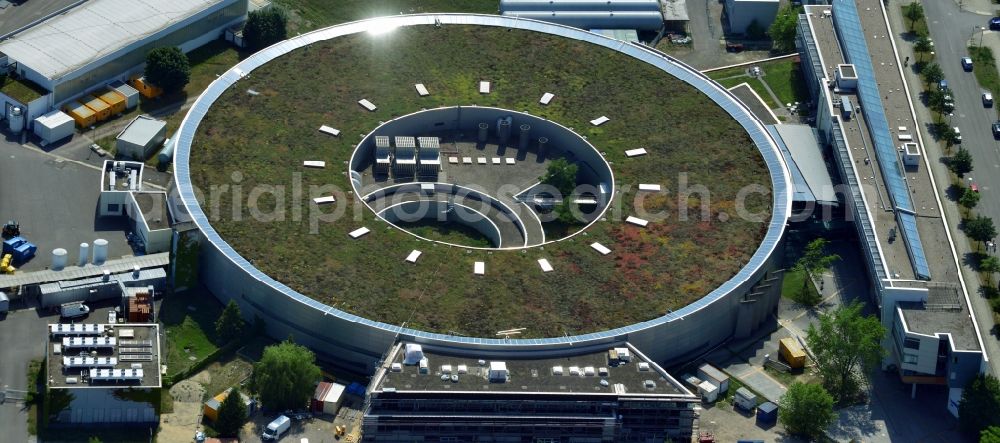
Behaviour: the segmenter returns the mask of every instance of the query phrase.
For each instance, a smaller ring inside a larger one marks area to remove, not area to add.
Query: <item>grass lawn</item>
[[[411,223],[396,223],[400,227],[408,230],[416,235],[433,240],[466,246],[477,247],[490,247],[494,246],[490,240],[484,235],[478,231],[462,224],[445,222],[441,223],[434,221],[421,221]]]
[[[973,61],[975,68],[973,71],[978,82],[982,88],[990,91],[995,97],[1000,96],[1000,80],[994,55],[989,47],[981,46],[971,46],[967,48]]]
[[[234,386],[247,379],[252,372],[253,363],[238,356],[233,353],[207,366],[202,372],[208,375],[197,375],[191,378],[195,380],[205,388],[205,392],[203,400],[207,400],[227,389]]]
[[[233,172],[241,172],[245,191],[257,185],[290,185],[303,160],[320,158],[338,164],[348,158],[359,138],[383,121],[424,108],[470,104],[522,110],[575,128],[612,161],[617,184],[633,186],[622,194],[622,218],[594,224],[584,236],[526,251],[470,251],[430,245],[376,220],[350,193],[339,194],[334,209],[352,214],[309,231],[308,211],[320,210],[305,204],[302,221],[293,221],[296,202],[265,193],[256,203],[262,211],[289,215],[283,223],[258,221],[243,203],[239,219],[222,210],[213,226],[240,253],[277,280],[323,302],[365,317],[426,330],[492,337],[497,330],[528,326],[525,338],[592,332],[655,318],[702,297],[736,273],[758,246],[767,224],[735,217],[718,223],[718,213],[735,214],[737,192],[751,184],[770,189],[768,171],[745,131],[709,98],[679,80],[621,54],[584,43],[525,31],[449,25],[398,29],[383,35],[359,34],[316,43],[286,55],[258,69],[222,95],[198,127],[191,157],[191,179],[200,189],[230,183]],[[674,193],[645,196],[645,211],[667,213],[667,220],[639,228],[621,222],[633,213],[637,183],[662,183],[668,189],[678,189],[682,172],[687,183],[710,187],[707,221],[696,215],[702,202],[695,197],[679,201]],[[303,198],[308,198],[310,186],[333,185],[344,191],[352,188],[341,167],[302,173]],[[769,214],[772,196],[756,194],[745,204],[754,212]],[[641,145],[651,153],[640,161],[626,159],[624,151]],[[412,248],[426,251],[414,266],[400,266]],[[594,241],[613,246],[611,255],[601,256],[588,247]],[[364,225],[373,231],[359,240],[351,240],[346,233]],[[557,270],[543,275],[538,271],[537,259],[548,258]],[[488,275],[477,277],[472,274],[472,261],[486,261]],[[476,84],[482,78],[494,82],[490,95],[478,94]],[[344,132],[336,139],[316,131],[324,123]],[[559,97],[546,107],[537,103],[543,91],[552,91]],[[379,107],[374,113],[363,110],[356,101],[368,97]],[[218,208],[233,208],[233,194],[219,194]],[[413,90],[413,83],[425,83],[433,94],[420,98]],[[587,122],[603,114],[612,120],[597,128]],[[690,207],[693,216],[682,221],[676,215]],[[518,63],[503,62],[511,54],[517,54]],[[246,93],[247,88],[261,92],[257,97]],[[462,57],[440,57],[445,51]]]
[[[782,103],[782,104],[799,102],[802,103],[809,101],[809,93],[803,75],[800,62],[795,62],[793,57],[781,60],[765,63],[761,65],[765,73],[763,79]]]
[[[28,80],[15,79],[5,75],[0,75],[0,93],[3,93],[25,104],[27,104],[36,99],[48,93],[44,88]]]
[[[275,0],[275,4],[281,5],[292,12],[289,27],[289,36],[327,26],[367,18],[404,13],[455,12],[493,14],[498,13],[498,2],[494,0],[381,0],[377,1],[367,0]]]
[[[215,340],[215,322],[221,313],[222,307],[215,297],[202,288],[168,295],[163,302],[160,309],[160,320],[166,333],[166,363],[168,367],[168,375],[175,374],[218,349]]]
[[[747,83],[761,98],[769,109],[776,109],[780,107],[780,105],[774,101],[773,97],[769,94],[761,80],[757,78],[746,76],[741,77],[734,77],[718,80],[719,83],[728,89],[743,83]]]
[[[904,1],[900,7],[904,20],[907,31],[919,36],[929,36],[929,30],[926,22],[926,18],[922,18],[914,22],[912,22],[905,18],[905,12],[906,6],[909,2]],[[918,0],[911,0],[918,3]]]
[[[794,301],[798,301],[803,299],[802,290],[807,277],[805,271],[794,271],[790,270],[785,272],[783,280],[782,291],[782,296]],[[820,300],[820,295],[813,284],[805,284],[807,293],[806,300]]]

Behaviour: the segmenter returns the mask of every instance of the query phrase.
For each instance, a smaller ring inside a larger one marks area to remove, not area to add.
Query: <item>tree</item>
[[[238,436],[240,430],[247,419],[248,415],[247,409],[239,389],[234,387],[223,401],[219,407],[218,414],[218,418],[214,425],[215,430],[223,437],[234,437]]]
[[[245,322],[242,317],[240,309],[234,300],[230,300],[221,315],[215,322],[216,335],[220,342],[227,343],[242,336],[245,331]]]
[[[789,5],[781,9],[776,16],[768,30],[768,34],[771,38],[773,42],[774,50],[779,53],[787,53],[795,51],[795,39],[797,30],[798,16],[802,11],[802,7],[798,7]]]
[[[910,21],[910,28],[912,29],[916,21],[924,18],[924,11],[922,5],[919,1],[915,1],[903,7],[903,14],[906,19]]]
[[[964,390],[958,406],[959,418],[959,427],[966,434],[970,436],[977,436],[983,431],[992,426],[1000,426],[1000,382],[994,376],[987,374],[981,374],[969,382]]]
[[[934,111],[940,114],[946,114],[950,112],[949,106],[950,106],[945,92],[938,90],[932,90],[927,92],[928,102],[929,107]],[[942,122],[940,126],[940,131],[936,133],[940,138],[947,141],[954,136],[949,135],[953,132],[953,128]]]
[[[944,79],[944,75],[942,70],[940,66],[936,63],[931,63],[923,68],[921,72],[924,78],[925,82],[929,85],[935,84],[939,82]]]
[[[266,347],[260,361],[255,364],[251,379],[251,384],[264,406],[275,410],[296,409],[304,407],[314,390],[314,385],[321,375],[320,370],[315,363],[315,355],[306,348],[286,340],[279,344]]]
[[[1000,427],[996,426],[990,426],[982,431],[980,434],[980,438],[979,443],[1000,443]]]
[[[980,272],[988,273],[991,279],[996,273],[1000,272],[1000,260],[995,256],[988,256],[980,261],[979,266]]]
[[[815,275],[826,270],[836,261],[840,259],[839,255],[835,254],[826,254],[825,249],[830,242],[823,238],[818,238],[807,244],[802,257],[798,259],[793,268],[795,271],[804,272],[807,278],[803,279],[803,285],[801,294],[804,295],[808,293],[808,285],[813,279]],[[803,302],[811,305],[816,303],[820,300],[807,300],[803,297]]]
[[[779,417],[786,430],[792,434],[806,436],[812,438],[820,436],[828,425],[832,422],[835,416],[833,409],[834,399],[821,385],[796,382],[790,385],[780,400],[781,413]]]
[[[919,36],[914,43],[914,52],[918,54],[918,60],[922,59],[922,55],[928,53],[932,50],[931,42],[929,38],[925,36]]]
[[[146,79],[151,83],[162,89],[167,93],[179,91],[190,81],[190,67],[188,57],[177,47],[162,47],[151,50],[147,55],[144,73]]]
[[[763,40],[767,35],[767,30],[755,19],[746,27],[746,34],[749,39],[756,40]]]
[[[556,188],[560,193],[562,198],[567,199],[571,196],[577,184],[578,165],[567,162],[565,159],[560,158],[552,161],[548,166],[546,173],[540,179],[541,183]]]
[[[986,216],[978,215],[975,217],[964,221],[963,229],[968,237],[973,240],[978,242],[983,243],[992,239],[997,236],[997,231],[992,219]]]
[[[973,159],[969,151],[964,148],[960,148],[948,161],[948,166],[954,173],[960,177],[962,177],[973,170]]]
[[[970,210],[977,206],[980,199],[980,194],[970,188],[964,188],[963,192],[959,199],[960,205]]]
[[[807,343],[815,355],[817,367],[824,378],[825,385],[838,401],[845,401],[854,396],[861,385],[859,377],[873,368],[882,358],[884,351],[880,344],[886,331],[876,316],[865,316],[861,314],[862,304],[855,302],[849,305],[842,306],[831,312],[820,314],[818,325],[811,325],[807,331]]]
[[[248,49],[255,51],[279,42],[287,38],[287,13],[281,8],[273,5],[269,8],[250,12],[243,30],[244,40]]]

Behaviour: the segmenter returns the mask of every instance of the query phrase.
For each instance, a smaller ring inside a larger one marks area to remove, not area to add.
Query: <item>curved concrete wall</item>
[[[509,116],[513,118],[511,138],[507,149],[516,150],[518,145],[519,128],[521,124],[529,124],[531,142],[528,149],[534,151],[539,137],[548,137],[548,151],[571,152],[577,160],[587,164],[590,168],[581,168],[581,177],[585,182],[596,186],[601,183],[609,184],[613,183],[613,174],[608,164],[593,145],[568,128],[554,121],[522,112],[492,107],[466,106],[454,106],[419,111],[390,120],[380,125],[361,141],[352,156],[350,166],[352,170],[360,170],[374,161],[374,136],[425,136],[443,131],[460,131],[471,136],[477,134],[479,123],[488,123],[491,136],[495,133],[497,120],[502,117]]]
[[[205,285],[222,301],[235,300],[249,319],[259,315],[265,320],[268,334],[281,339],[290,335],[333,363],[358,372],[370,371],[395,340],[399,339],[484,357],[511,355],[572,355],[628,340],[654,360],[668,364],[706,351],[732,337],[748,334],[774,311],[780,289],[780,278],[771,272],[779,266],[786,224],[792,208],[788,169],[774,141],[757,118],[732,94],[697,71],[663,53],[572,28],[536,21],[496,16],[461,14],[425,14],[387,17],[344,24],[311,32],[274,45],[247,58],[213,82],[193,105],[177,133],[177,157],[175,161],[175,178],[180,196],[203,236],[200,274]],[[765,238],[747,264],[733,278],[692,304],[649,321],[600,332],[575,336],[512,340],[464,337],[426,332],[366,319],[320,303],[267,276],[242,257],[216,232],[195,198],[188,161],[198,124],[216,99],[245,74],[281,55],[314,42],[388,26],[433,25],[437,22],[518,28],[580,40],[624,53],[691,84],[708,96],[740,123],[757,146],[772,176],[773,211]]]
[[[498,227],[482,213],[471,208],[454,202],[451,211],[446,211],[446,207],[442,207],[445,202],[436,200],[421,200],[404,202],[386,208],[378,214],[388,222],[398,226],[398,223],[416,222],[422,220],[438,220],[465,225],[479,232],[489,239],[493,245],[499,247],[501,243],[501,234]],[[444,219],[439,218],[439,214],[445,215]]]

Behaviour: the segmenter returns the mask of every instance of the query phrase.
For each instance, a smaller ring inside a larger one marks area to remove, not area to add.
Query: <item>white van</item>
[[[290,420],[286,415],[281,415],[267,425],[261,436],[263,440],[267,441],[280,439],[290,428]]]
[[[90,308],[81,302],[74,302],[60,305],[60,316],[63,318],[73,318],[85,316],[90,313]]]

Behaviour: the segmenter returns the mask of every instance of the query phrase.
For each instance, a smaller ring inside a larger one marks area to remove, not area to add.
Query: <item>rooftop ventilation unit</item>
[[[442,365],[440,368],[440,369],[443,374],[450,374],[452,371],[452,366],[450,365]]]
[[[596,372],[594,367],[592,366],[586,366],[583,371],[585,376],[594,376]]]
[[[489,380],[492,382],[506,382],[508,377],[508,372],[507,367],[505,362],[495,361],[490,363],[489,370]]]
[[[461,364],[457,366],[457,373],[460,374],[466,374],[468,371],[467,365]]]
[[[398,363],[392,363],[390,368],[391,372],[402,372],[402,364]]]
[[[618,360],[623,362],[627,362],[631,361],[631,354],[628,348],[622,347],[614,348],[613,351]]]
[[[556,375],[559,376],[563,375],[563,367],[561,366],[553,366],[551,370],[552,371],[552,375]]]
[[[857,89],[858,77],[854,64],[838,64],[835,72],[837,88],[841,91],[854,91]]]
[[[404,352],[404,359],[403,364],[410,365],[416,365],[424,358],[422,350],[422,346],[418,344],[406,344]]]
[[[656,388],[656,384],[655,381],[651,380],[645,380],[644,383],[644,387],[648,389],[654,389]]]
[[[429,363],[427,358],[425,357],[420,360],[418,364],[419,372],[422,374],[428,374],[429,372]]]
[[[639,371],[648,371],[650,368],[649,363],[643,362],[639,362],[641,363],[638,363],[637,367]]]

